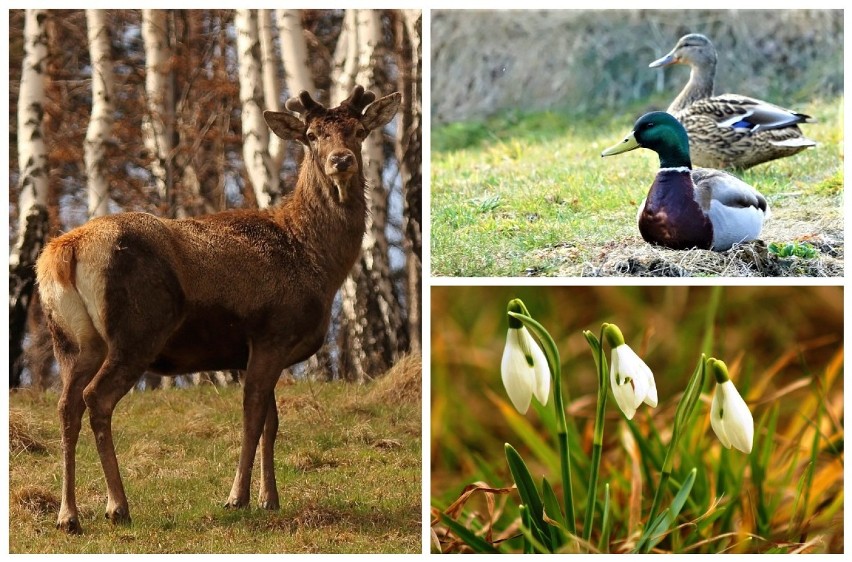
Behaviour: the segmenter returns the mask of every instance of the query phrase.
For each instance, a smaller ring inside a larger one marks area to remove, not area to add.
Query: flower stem
[[[567,432],[567,426],[561,380],[561,364],[558,349],[553,339],[544,327],[531,317],[509,310],[509,316],[520,320],[538,339],[546,356],[553,380],[554,404],[557,422],[557,440],[560,454],[561,472],[567,527],[571,534],[576,534],[576,528],[572,484],[572,477],[570,461],[570,450]]]
[[[587,501],[583,531],[583,537],[586,542],[590,541],[595,513],[597,496],[596,491],[601,459],[604,428],[604,420],[607,397],[606,374],[607,366],[603,348],[604,335],[603,337],[604,324],[601,333],[601,337],[598,341],[590,331],[583,332],[594,352],[598,374],[598,390],[592,452]]]
[[[699,400],[706,376],[707,364],[706,356],[702,354],[694,372],[689,381],[682,397],[676,409],[674,426],[672,430],[672,434],[662,466],[660,481],[655,493],[648,519],[646,524],[651,525],[658,512],[664,491],[671,476],[674,454],[679,439],[687,425]]]
[[[663,470],[661,474],[660,481],[656,490],[647,522],[647,525],[651,525],[658,511],[662,496],[662,492],[666,487],[671,474],[670,467],[668,470],[664,467],[671,464],[670,457],[674,447],[671,445],[675,442],[674,435],[666,454]]]

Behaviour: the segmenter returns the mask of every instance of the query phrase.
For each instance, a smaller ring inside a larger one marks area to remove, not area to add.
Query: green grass
[[[78,499],[84,535],[68,537],[55,529],[61,481],[56,393],[17,392],[10,395],[10,552],[15,553],[263,553],[314,552],[336,553],[421,552],[421,438],[418,364],[416,396],[401,397],[384,378],[370,386],[300,382],[277,391],[280,423],[275,460],[282,510],[273,513],[257,507],[259,457],[255,464],[251,508],[229,511],[222,507],[230,489],[239,453],[241,422],[241,389],[209,387],[134,393],[122,399],[113,421],[117,452],[134,522],[129,526],[113,526],[103,518],[106,496],[104,479],[86,416],[78,450]]]
[[[432,272],[439,276],[492,276],[553,275],[582,271],[583,265],[600,263],[601,256],[615,246],[643,246],[635,221],[637,207],[644,197],[658,167],[657,156],[650,151],[642,150],[603,159],[599,152],[624,138],[637,116],[649,108],[647,103],[613,115],[579,116],[566,113],[510,113],[485,122],[452,124],[433,129],[431,166]],[[796,108],[819,119],[804,128],[807,136],[820,142],[817,148],[745,171],[740,176],[768,197],[775,219],[766,225],[765,242],[791,243],[789,225],[815,212],[836,219],[837,227],[842,232],[842,98],[816,101]],[[805,226],[806,234],[818,234],[822,224]]]

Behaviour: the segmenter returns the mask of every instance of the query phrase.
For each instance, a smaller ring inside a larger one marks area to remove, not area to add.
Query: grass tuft
[[[16,490],[12,497],[11,502],[17,505],[23,509],[36,516],[44,516],[50,513],[54,513],[58,511],[60,504],[60,498],[49,490],[39,487],[29,486]]]
[[[23,411],[15,409],[10,409],[9,414],[9,442],[10,454],[26,453],[35,454],[46,454],[49,446],[34,434],[41,432],[38,428],[34,427]]]

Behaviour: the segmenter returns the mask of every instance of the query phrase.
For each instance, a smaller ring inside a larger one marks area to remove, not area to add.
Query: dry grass
[[[403,357],[384,375],[372,384],[370,392],[365,398],[367,402],[388,403],[402,403],[409,404],[420,403],[422,395],[422,361],[419,355],[410,354]]]
[[[763,241],[740,244],[725,252],[702,250],[677,251],[645,244],[639,236],[607,244],[598,262],[569,266],[559,271],[559,275],[666,277],[717,276],[724,277],[838,277],[844,274],[844,257],[843,220],[839,207],[816,210],[793,206],[774,211],[762,234],[765,240],[786,240],[808,243],[820,252],[816,258],[781,257],[769,251]],[[546,254],[550,249],[540,250]]]
[[[717,91],[742,93],[770,100],[790,99],[807,100],[813,91],[838,94],[843,88],[843,15],[839,10],[691,10],[639,10],[483,11],[437,10],[432,12],[432,117],[435,124],[480,119],[509,109],[523,111],[571,108],[571,112],[596,112],[604,108],[618,108],[654,94],[667,93],[666,100],[682,87],[689,72],[685,68],[663,71],[648,68],[647,64],[668,52],[683,33],[698,32],[708,35],[718,48]]]
[[[551,261],[566,261],[566,266],[558,269],[557,276],[609,276],[676,277],[711,276],[728,277],[838,277],[843,275],[844,261],[843,219],[839,209],[823,209],[815,211],[798,208],[784,208],[773,216],[762,233],[762,238],[769,240],[786,240],[809,243],[820,253],[815,258],[781,257],[769,251],[763,240],[738,245],[726,252],[693,249],[685,251],[673,250],[647,244],[637,236],[607,243],[595,261],[579,264],[571,263],[571,246],[563,246],[538,250],[533,253],[537,259]]]
[[[54,529],[59,502],[61,464],[58,452],[59,434],[55,393],[17,392],[10,395],[9,522],[11,553],[271,553],[302,552],[343,553],[420,552],[421,502],[420,360],[407,358],[392,373],[368,385],[300,381],[277,387],[280,427],[274,456],[282,510],[272,513],[252,506],[243,510],[223,510],[240,449],[242,392],[239,387],[216,388],[209,386],[131,393],[119,403],[113,422],[116,450],[134,521],[130,527],[113,526],[104,520],[105,485],[92,434],[85,419],[77,451],[77,493],[84,536],[68,537]],[[255,475],[252,495],[256,497],[260,482]]]
[[[28,453],[37,454],[48,452],[48,445],[41,439],[35,435],[41,432],[34,423],[26,415],[23,411],[10,408],[9,415],[9,446],[10,454]]]

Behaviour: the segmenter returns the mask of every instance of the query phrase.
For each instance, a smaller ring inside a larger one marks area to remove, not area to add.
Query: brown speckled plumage
[[[803,135],[797,124],[811,121],[810,117],[757,99],[735,94],[713,95],[716,64],[716,51],[709,39],[699,34],[690,34],[681,38],[670,53],[649,65],[656,68],[680,63],[691,67],[690,80],[666,110],[679,119],[686,129],[690,139],[690,151],[693,163],[703,167],[744,169],[775,159],[790,156],[817,144]]]

